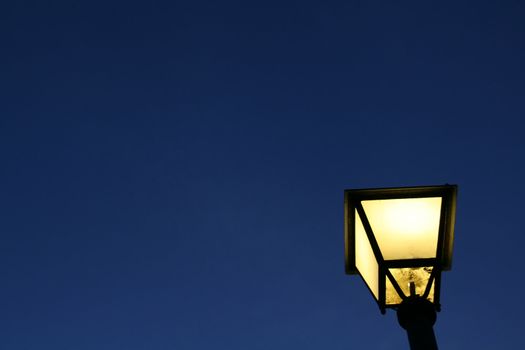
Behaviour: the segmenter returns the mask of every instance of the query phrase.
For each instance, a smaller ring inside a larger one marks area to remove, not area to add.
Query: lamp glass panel
[[[422,296],[426,289],[433,267],[419,267],[417,268],[393,268],[389,269],[395,280],[406,296],[410,296],[410,283],[413,282],[415,286],[415,294]],[[386,288],[385,295],[386,299],[385,303],[388,305],[394,305],[402,303],[402,298],[395,289],[389,278],[386,276]],[[432,302],[434,301],[434,284],[433,282],[427,299]]]
[[[362,205],[373,231],[384,259],[389,260],[423,258],[432,258],[436,257],[442,197],[432,197],[428,198],[417,198],[374,200],[362,200]]]
[[[356,209],[355,218],[355,260],[356,266],[361,275],[376,298],[378,298],[378,264],[372,249],[361,220]]]

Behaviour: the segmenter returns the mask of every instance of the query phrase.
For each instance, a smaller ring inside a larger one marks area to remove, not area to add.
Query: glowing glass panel
[[[358,213],[356,210],[355,217],[356,222],[355,225],[355,258],[356,266],[361,275],[376,298],[378,298],[378,265],[364,228]]]
[[[383,256],[385,260],[425,258],[436,258],[437,245],[442,197],[433,198],[419,198],[376,200],[364,200],[362,204]]]
[[[430,275],[432,271],[432,267],[420,267],[418,268],[394,268],[389,270],[406,296],[410,296],[410,283],[413,282],[415,287],[415,294],[422,296],[424,293],[430,278]],[[402,299],[397,292],[388,278],[386,276],[386,289],[385,293],[387,305],[393,305],[401,303]],[[434,301],[434,284],[433,282],[427,299],[432,302]]]

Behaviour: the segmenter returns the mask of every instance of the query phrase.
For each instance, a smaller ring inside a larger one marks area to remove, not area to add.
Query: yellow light
[[[355,216],[356,220],[355,242],[356,246],[355,258],[356,268],[360,271],[361,275],[376,298],[378,298],[378,264],[371,247],[361,220],[356,210]]]
[[[405,295],[406,296],[411,295],[410,284],[414,282],[415,294],[422,296],[426,289],[429,282],[431,273],[433,268],[431,267],[418,267],[414,268],[394,268],[388,269]],[[388,277],[386,280],[386,304],[399,304],[402,300],[398,293],[394,288]],[[432,283],[427,299],[433,302],[434,300],[434,285]]]
[[[362,201],[363,208],[372,228],[381,251],[385,260],[424,258],[432,258],[436,257],[442,197],[431,197],[429,198],[408,198],[402,199],[368,200]]]

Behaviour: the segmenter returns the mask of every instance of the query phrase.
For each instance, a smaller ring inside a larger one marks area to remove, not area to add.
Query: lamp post
[[[387,308],[397,310],[398,321],[407,332],[411,350],[430,350],[437,349],[433,328],[440,305],[441,272],[450,269],[453,243],[457,187],[453,185],[436,186],[372,189],[345,190],[345,265],[347,274],[360,274],[378,305],[381,313],[385,313]]]

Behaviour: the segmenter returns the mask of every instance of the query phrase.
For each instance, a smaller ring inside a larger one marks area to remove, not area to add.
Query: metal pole
[[[437,344],[433,329],[433,326],[436,320],[436,310],[434,305],[429,301],[417,295],[414,295],[407,298],[402,302],[397,311],[397,315],[399,323],[407,332],[408,337],[411,350],[438,350]]]

